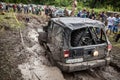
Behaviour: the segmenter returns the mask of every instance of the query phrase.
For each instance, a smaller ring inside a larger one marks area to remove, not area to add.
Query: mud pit
[[[24,36],[21,32],[21,37],[24,37],[22,38],[22,42],[24,46],[24,47],[32,56],[29,57],[28,62],[18,65],[18,67],[21,71],[22,75],[23,73],[22,77],[26,80],[64,80],[63,75],[62,75],[60,70],[56,67],[52,67],[45,55],[45,50],[39,45],[38,38],[38,32],[37,32],[38,30],[41,31],[43,30],[39,27],[41,27],[40,25],[42,24],[37,23],[37,20],[36,19],[32,19],[32,20],[29,24],[28,22],[28,26],[27,29],[25,33],[27,34],[25,35]],[[29,41],[24,41],[24,38],[27,38]],[[34,26],[35,24],[39,24],[38,25]],[[28,43],[29,42],[31,43],[31,45]]]
[[[42,25],[46,24],[41,22],[41,21],[45,22],[43,20],[39,21],[39,19],[35,18],[31,18],[29,23],[27,23],[27,27],[23,30],[19,31],[18,29],[17,33],[13,31],[12,30],[12,34],[9,34],[9,30],[8,33],[9,35],[4,39],[0,39],[1,40],[0,44],[6,43],[5,45],[9,44],[11,47],[12,45],[11,49],[6,50],[8,48],[4,46],[2,47],[0,47],[0,51],[7,51],[7,53],[0,54],[0,55],[0,59],[3,59],[1,63],[0,61],[0,80],[120,80],[120,73],[116,71],[117,70],[110,66],[106,67],[107,68],[103,70],[95,69],[82,71],[71,73],[65,73],[60,71],[58,67],[52,66],[47,57],[46,58],[45,50],[39,45],[37,37],[38,37],[38,31],[42,31]],[[9,38],[10,35],[13,35],[13,37]],[[7,56],[7,60],[5,57],[9,54],[11,55]],[[2,55],[6,55],[3,57],[1,57]],[[12,40],[11,42],[8,40]],[[14,47],[13,45],[14,43]],[[5,47],[6,49],[4,49]],[[7,61],[4,61],[5,60]],[[7,62],[9,63],[6,63]],[[4,64],[6,65],[3,65]]]

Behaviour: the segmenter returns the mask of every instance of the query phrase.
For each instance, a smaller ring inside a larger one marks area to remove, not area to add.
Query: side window
[[[106,37],[104,32],[102,28],[100,28],[94,27],[96,28],[91,28],[91,30],[94,36],[96,36],[97,39],[101,40],[101,43],[106,41]]]
[[[51,31],[53,27],[53,22],[51,20],[48,24],[49,27],[47,28]]]
[[[48,25],[48,35],[47,33],[48,37],[48,42],[50,42],[50,44],[52,40],[51,39],[52,35],[53,23],[54,22],[49,22]]]
[[[57,46],[60,45],[62,46],[63,37],[62,36],[63,32],[63,28],[61,27],[59,27],[61,26],[57,24],[53,24],[52,35],[52,43]]]

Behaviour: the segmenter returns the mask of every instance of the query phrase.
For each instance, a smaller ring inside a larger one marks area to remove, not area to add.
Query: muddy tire
[[[84,31],[84,29],[80,30],[79,30],[72,33],[71,44],[74,48],[75,47],[83,45],[82,40],[81,42],[81,38],[84,34],[85,29]]]
[[[72,35],[71,44],[73,47],[80,46],[79,42],[81,41],[79,41],[81,37],[83,32],[78,32],[78,31]]]
[[[81,29],[83,30],[74,31],[72,34],[71,45],[74,47],[80,46],[89,45],[93,44],[93,39],[92,39],[90,34],[85,32],[85,29]]]
[[[51,66],[55,66],[56,64],[52,56],[49,56],[52,54],[49,52],[47,52],[48,58],[49,62],[50,60]]]

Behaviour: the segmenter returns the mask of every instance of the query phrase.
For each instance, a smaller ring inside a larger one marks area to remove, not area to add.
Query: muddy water
[[[26,35],[23,35],[22,33],[23,38],[26,37],[28,41],[26,41],[23,39],[23,43],[25,48],[32,56],[28,56],[28,61],[25,63],[19,65],[18,68],[21,70],[22,76],[24,79],[25,80],[64,80],[63,76],[61,72],[57,67],[53,67],[51,66],[49,61],[48,60],[45,56],[45,52],[39,44],[38,41],[38,33],[35,27],[33,26],[35,25],[34,22],[37,22],[34,18],[33,22],[29,23],[28,24]],[[40,29],[39,27],[39,31],[42,31],[41,27]],[[30,45],[28,44],[31,43]],[[38,25],[40,25],[39,23]]]

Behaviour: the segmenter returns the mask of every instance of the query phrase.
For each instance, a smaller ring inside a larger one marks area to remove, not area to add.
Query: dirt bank
[[[0,80],[22,80],[22,76],[21,78],[22,74],[20,72],[19,68],[18,70],[18,65],[21,64],[21,63],[26,61],[27,52],[25,50],[22,46],[21,43],[19,32],[18,30],[9,30],[1,32],[0,33]]]

